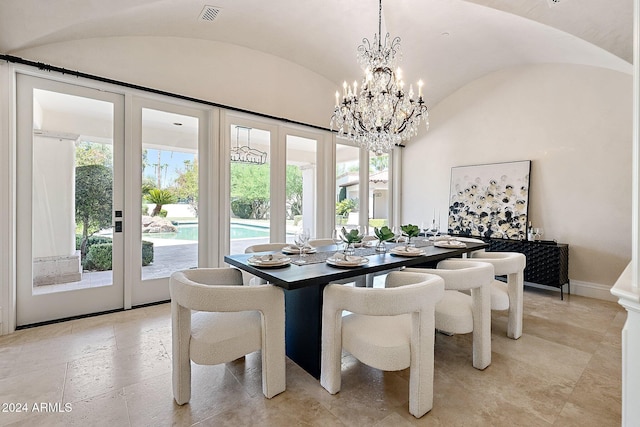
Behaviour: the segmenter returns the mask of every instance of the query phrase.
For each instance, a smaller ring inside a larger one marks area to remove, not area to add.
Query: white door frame
[[[215,231],[216,227],[211,225],[217,223],[217,202],[216,185],[210,185],[213,180],[217,179],[215,163],[216,157],[210,155],[209,144],[210,134],[209,125],[214,113],[210,107],[199,107],[194,104],[166,99],[161,100],[142,96],[132,96],[131,103],[130,117],[131,129],[130,138],[127,142],[128,149],[126,155],[127,192],[125,216],[129,231],[125,245],[127,259],[139,259],[142,250],[141,205],[142,167],[141,163],[142,145],[142,109],[147,108],[194,117],[199,120],[198,141],[199,177],[198,242],[198,266],[208,266],[217,249],[210,231]],[[129,279],[125,283],[125,308],[150,303],[169,300],[169,277],[154,279],[142,280],[142,267],[140,263],[132,262],[126,265],[125,276]]]
[[[113,233],[113,257],[112,284],[108,286],[95,287],[33,296],[33,273],[32,269],[33,257],[32,213],[33,165],[32,157],[33,151],[33,89],[39,89],[109,102],[114,105],[113,118],[113,196],[112,211],[122,210],[124,197],[122,180],[124,165],[124,95],[18,73],[16,80],[17,107],[16,146],[16,234],[17,238],[16,253],[16,325],[23,325],[56,319],[123,308],[123,234]]]

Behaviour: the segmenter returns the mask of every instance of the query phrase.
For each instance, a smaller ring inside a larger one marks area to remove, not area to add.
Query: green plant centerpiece
[[[352,229],[347,231],[345,227],[342,227],[341,232],[341,237],[342,241],[346,243],[346,246],[344,252],[347,255],[353,255],[355,252],[355,246],[354,248],[355,243],[361,243],[364,236],[357,228]]]
[[[419,237],[418,236],[420,232],[420,228],[416,225],[410,224],[406,224],[408,225],[401,225],[401,229],[402,235],[406,237],[406,246],[415,246],[415,242],[411,240],[415,237]]]
[[[376,247],[376,251],[384,253],[387,249],[386,250],[385,242],[389,241],[395,238],[395,235],[391,229],[390,230],[388,226],[384,226],[380,228],[374,227],[374,233],[376,237],[377,237],[379,241]]]

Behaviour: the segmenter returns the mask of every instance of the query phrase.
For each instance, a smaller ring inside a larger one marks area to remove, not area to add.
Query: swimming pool
[[[198,224],[184,224],[178,225],[178,229],[177,233],[152,233],[144,234],[142,238],[174,239],[181,240],[188,240],[197,241],[198,237]],[[231,240],[239,239],[252,238],[269,237],[269,228],[258,226],[232,223],[230,227],[230,236]]]

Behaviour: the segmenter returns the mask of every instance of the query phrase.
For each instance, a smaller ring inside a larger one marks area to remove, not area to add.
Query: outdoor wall
[[[13,52],[12,55],[109,78],[265,114],[328,128],[334,105],[335,84],[315,73],[296,64],[268,54],[235,45],[201,40],[170,37],[112,37],[81,40],[54,44]]]
[[[440,212],[442,225],[446,224],[451,167],[457,166],[523,160],[532,160],[530,189],[529,216],[533,224],[544,228],[544,239],[553,239],[570,245],[569,275],[572,283],[571,291],[610,299],[609,290],[631,259],[631,198],[632,76],[613,71],[583,66],[555,65],[540,65],[507,69],[488,75],[465,86],[437,105],[430,113],[430,130],[409,143],[402,151],[403,169],[402,222],[431,221],[434,209]]]
[[[74,164],[75,152],[74,141],[35,136],[34,141],[33,162],[34,160],[33,189],[33,258],[69,256],[75,254],[75,183]]]

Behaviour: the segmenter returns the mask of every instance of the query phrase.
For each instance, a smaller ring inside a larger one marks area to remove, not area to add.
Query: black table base
[[[286,332],[286,355],[318,380],[320,377],[321,334],[322,296],[325,285],[318,285],[294,290],[285,290]]]

